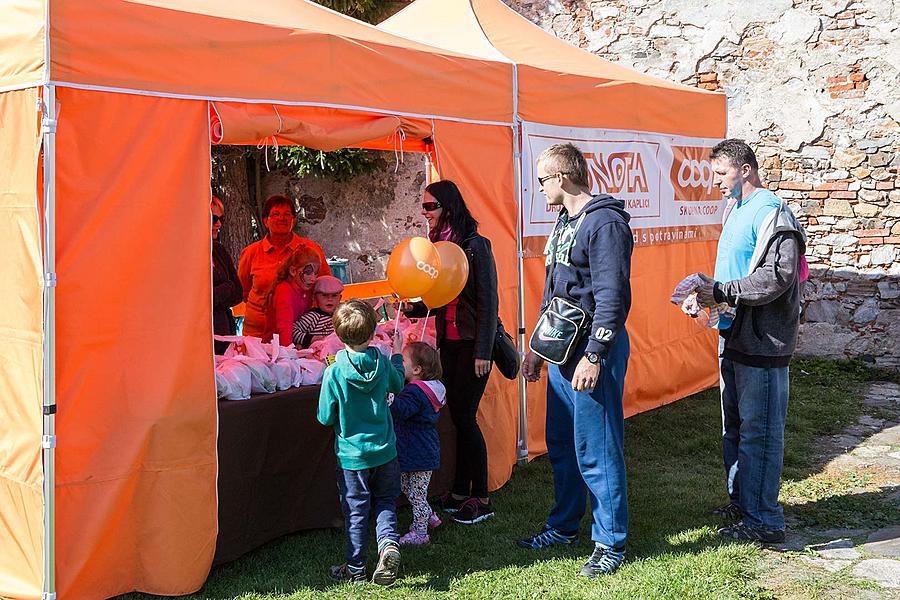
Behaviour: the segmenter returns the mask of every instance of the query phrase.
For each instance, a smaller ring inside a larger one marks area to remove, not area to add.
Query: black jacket
[[[236,330],[235,322],[230,309],[241,302],[243,297],[242,288],[232,260],[226,248],[217,241],[212,241],[213,280],[213,332],[217,335],[234,335]],[[221,342],[216,342],[216,353],[221,354],[227,347],[227,343]]]
[[[594,197],[576,215],[569,215],[563,208],[549,240],[546,252],[547,275],[541,309],[541,313],[553,297],[561,297],[578,304],[591,319],[590,330],[579,345],[583,352],[597,352],[603,359],[607,357],[620,331],[624,329],[631,304],[630,272],[633,247],[633,236],[629,224],[630,217],[624,208],[624,203],[608,195],[602,194]],[[573,363],[581,359],[581,352],[572,356]]]
[[[472,232],[457,244],[465,251],[469,265],[469,274],[465,285],[459,296],[456,311],[456,326],[462,339],[474,341],[474,357],[491,361],[498,321],[498,288],[496,267],[490,241],[476,232]],[[445,335],[446,325],[446,307],[435,308],[437,342],[440,347]],[[424,304],[418,303],[409,316],[414,317],[424,317],[427,310]]]

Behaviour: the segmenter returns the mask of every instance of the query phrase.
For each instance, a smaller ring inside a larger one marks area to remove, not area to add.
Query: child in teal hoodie
[[[317,418],[323,425],[335,428],[335,447],[338,463],[338,485],[348,541],[346,563],[331,567],[329,574],[335,578],[359,584],[366,582],[365,572],[368,537],[368,519],[371,511],[375,515],[379,555],[378,563],[372,578],[375,583],[390,586],[396,579],[400,562],[399,539],[396,514],[396,499],[400,493],[400,473],[397,457],[392,417],[387,401],[387,394],[401,391],[405,381],[402,357],[399,353],[400,337],[395,337],[394,354],[389,360],[369,344],[373,338],[377,321],[376,313],[368,303],[358,300],[351,300],[340,304],[333,317],[335,332],[346,348],[337,353],[335,363],[325,370],[321,387]]]

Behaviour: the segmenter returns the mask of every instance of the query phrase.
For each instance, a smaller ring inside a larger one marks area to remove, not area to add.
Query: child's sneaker
[[[378,563],[372,577],[372,581],[379,585],[387,586],[391,585],[396,581],[398,574],[401,560],[401,556],[399,548],[395,543],[391,542],[386,545],[379,553]]]
[[[455,499],[452,494],[452,493],[448,492],[442,496],[439,501],[440,506],[443,511],[449,514],[453,514],[460,510],[463,505],[467,500],[467,498],[459,499]]]
[[[478,498],[473,497],[468,499],[453,517],[453,521],[463,524],[473,524],[481,522],[488,519],[494,515],[494,511],[490,502],[486,503],[482,503]]]
[[[350,568],[345,562],[344,564],[332,566],[329,570],[329,576],[334,579],[347,582],[354,585],[362,585],[368,582],[364,571],[354,572]]]
[[[442,521],[434,511],[428,519],[428,529],[436,529],[442,525]]]
[[[427,534],[420,534],[414,531],[410,531],[399,539],[399,544],[402,545],[417,545],[416,546],[428,544],[430,543],[430,536]]]

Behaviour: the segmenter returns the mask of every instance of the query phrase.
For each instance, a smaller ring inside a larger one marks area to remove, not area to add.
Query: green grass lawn
[[[715,533],[718,522],[708,514],[711,508],[725,502],[720,454],[720,416],[717,390],[711,390],[626,421],[626,457],[628,465],[631,521],[626,564],[612,576],[589,581],[576,574],[592,547],[587,518],[583,523],[581,540],[576,546],[546,551],[516,549],[512,540],[535,532],[543,522],[552,501],[551,471],[545,457],[516,470],[510,482],[492,496],[498,513],[493,519],[470,528],[450,522],[435,533],[430,547],[404,549],[402,577],[391,589],[370,584],[359,588],[333,582],[326,575],[327,566],[343,561],[344,535],[339,531],[306,532],[280,539],[232,563],[213,570],[204,588],[190,598],[282,599],[287,598],[415,598],[568,599],[572,598],[725,599],[771,598],[771,593],[759,584],[759,550],[751,546],[719,542]],[[836,432],[854,420],[862,409],[861,392],[863,382],[891,376],[864,368],[856,363],[798,360],[792,366],[792,392],[786,436],[785,480],[802,481],[817,467],[811,453],[816,436]],[[410,525],[409,509],[399,512],[402,532]],[[134,593],[127,598],[148,598]]]

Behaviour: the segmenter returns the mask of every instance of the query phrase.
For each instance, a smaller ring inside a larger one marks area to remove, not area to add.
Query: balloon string
[[[420,340],[424,341],[425,337],[425,334],[427,326],[427,321],[430,315],[430,308],[428,308],[425,318],[423,320],[423,324],[422,331],[419,337]]]
[[[399,336],[399,324],[401,312],[401,308],[402,304],[398,304],[395,310],[396,310],[395,332],[395,336]]]

